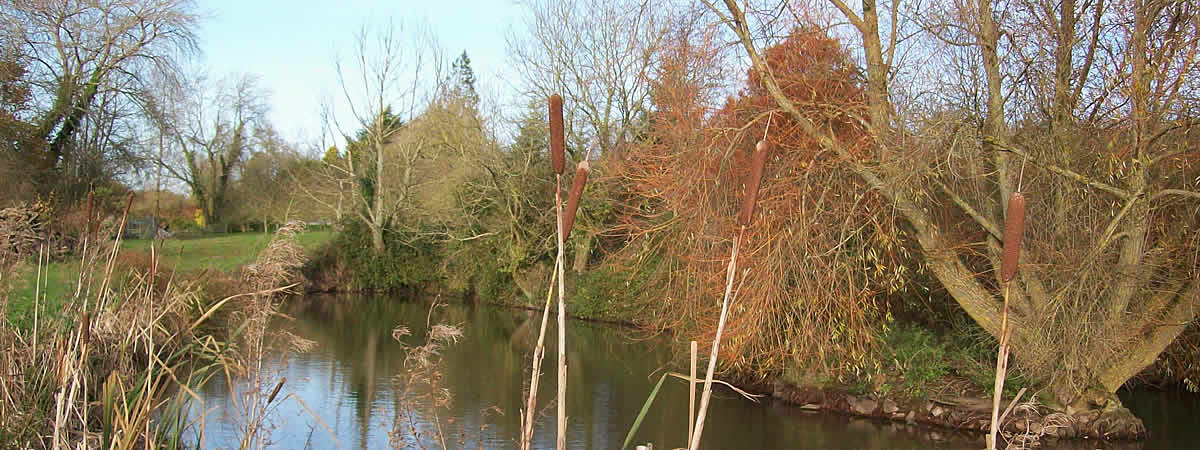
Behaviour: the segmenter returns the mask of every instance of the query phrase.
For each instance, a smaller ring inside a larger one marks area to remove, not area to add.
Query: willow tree
[[[1013,355],[1052,387],[1056,401],[1079,408],[1100,407],[1117,402],[1113,393],[1150,363],[1200,312],[1200,275],[1196,267],[1199,188],[1196,184],[1197,92],[1200,15],[1194,2],[1093,2],[1081,7],[1065,1],[1051,18],[1036,10],[1049,25],[1045,34],[1020,21],[1022,5],[1006,4],[1003,12],[988,0],[947,2],[915,33],[926,37],[923,77],[943,83],[923,86],[915,82],[902,88],[948,101],[933,110],[888,121],[864,118],[884,159],[857,159],[848,144],[811,120],[781,86],[758,49],[767,34],[735,2],[727,0],[722,8],[710,5],[733,32],[780,111],[792,116],[821,147],[839,156],[852,174],[890,203],[926,269],[950,298],[994,337],[999,334],[1002,299],[998,278],[1005,197],[1019,189],[1032,200],[1022,268],[1012,288]],[[872,114],[916,110],[913,104],[895,105],[897,77],[889,76],[892,86],[880,87],[878,77],[868,77],[868,91],[883,90],[867,97]],[[898,73],[889,58],[871,57],[869,53],[891,54],[897,40],[887,39],[892,48],[866,49],[867,73]],[[863,1],[863,15],[851,20],[863,40],[880,42],[878,28],[862,24],[876,4]],[[1049,68],[1055,89],[1031,89],[1031,74]],[[1021,47],[1002,37],[1014,34],[1050,38]],[[1041,92],[1046,109],[1013,93],[1017,89]],[[958,67],[966,71],[941,79],[937,67]],[[1031,47],[1049,48],[1050,60],[1032,58]],[[947,99],[947,92],[965,93],[965,98]],[[848,15],[854,10],[838,5]]]

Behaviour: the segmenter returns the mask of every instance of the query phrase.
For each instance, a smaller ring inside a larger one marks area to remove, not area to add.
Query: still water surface
[[[281,376],[288,379],[268,415],[267,431],[271,448],[318,448],[375,449],[395,446],[393,426],[399,423],[400,448],[441,448],[433,438],[439,423],[449,448],[514,448],[524,399],[521,392],[537,335],[540,313],[482,306],[450,305],[436,309],[431,322],[461,325],[466,335],[443,352],[442,384],[454,395],[448,409],[432,409],[426,401],[416,402],[417,408],[407,408],[405,389],[393,379],[404,371],[405,347],[424,344],[429,304],[397,297],[311,297],[285,308],[293,320],[281,321],[273,327],[312,341],[316,346],[305,352],[281,352],[263,362],[267,392]],[[619,449],[637,414],[663,370],[683,371],[665,339],[648,339],[626,328],[572,321],[568,331],[568,442],[571,449]],[[712,402],[704,433],[704,449],[983,449],[982,436],[803,411],[768,400],[756,403],[721,390]],[[1155,436],[1147,443],[1112,445],[1078,442],[1059,448],[1082,449],[1104,448],[1135,449],[1200,448],[1200,407],[1193,396],[1180,400],[1144,391],[1125,399],[1146,420]],[[204,415],[202,448],[237,448],[247,421],[243,417],[246,382],[217,379],[203,390],[204,406],[194,407],[194,416]],[[663,449],[686,446],[688,393],[684,381],[668,378],[634,440]],[[554,328],[550,328],[539,397],[541,414],[535,434],[534,448],[554,448],[555,425],[553,401],[556,381]],[[395,326],[407,326],[413,333],[398,343],[391,334]]]

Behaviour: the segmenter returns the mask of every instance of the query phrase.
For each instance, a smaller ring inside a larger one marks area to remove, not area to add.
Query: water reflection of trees
[[[466,338],[443,353],[445,385],[450,386],[455,397],[450,413],[457,419],[448,434],[485,437],[489,442],[506,441],[519,434],[519,411],[522,406],[522,393],[536,329],[536,316],[533,312],[498,310],[493,308],[452,305],[434,311],[434,322],[464,324]],[[335,360],[359,424],[377,424],[371,409],[383,396],[391,397],[394,413],[399,405],[388,383],[391,376],[404,370],[404,348],[390,334],[397,325],[407,326],[412,334],[403,338],[406,345],[420,345],[426,339],[427,302],[402,302],[365,298],[355,300],[340,298],[309,302],[290,313],[295,317],[294,332],[317,342],[320,355]],[[573,324],[568,338],[569,384],[578,388],[568,391],[572,412],[572,432],[586,447],[608,447],[618,443],[604,441],[615,430],[628,428],[631,417],[626,412],[639,409],[644,398],[627,399],[612,394],[620,380],[647,379],[668,359],[665,352],[630,352],[627,341],[612,327]],[[544,383],[540,398],[553,398],[554,383]],[[553,432],[544,425],[538,429]]]
[[[393,377],[404,371],[405,347],[391,336],[397,325],[407,326],[412,334],[403,338],[404,345],[417,346],[426,342],[429,302],[360,297],[356,298],[325,298],[296,304],[287,312],[296,319],[280,325],[318,344],[312,353],[289,359],[288,378],[297,377],[293,387],[317,396],[337,397],[320,412],[346,446],[380,447],[382,435],[398,420],[412,419],[419,427],[431,427],[433,419],[428,411],[409,411],[401,396],[406,387],[392,385]],[[536,312],[450,304],[435,311],[431,323],[461,324],[466,337],[442,351],[444,384],[455,396],[448,410],[440,412],[445,433],[451,447],[506,448],[516,444],[523,393],[540,315]],[[662,370],[681,371],[681,360],[664,341],[633,341],[630,330],[574,321],[568,334],[570,448],[617,448]],[[715,397],[710,419],[715,432],[706,436],[706,448],[788,448],[800,445],[810,448],[860,449],[976,448],[983,444],[979,437],[838,416],[802,414],[792,407],[754,405],[731,394]],[[664,384],[635,441],[667,448],[684,443],[687,426],[686,384],[673,379]],[[553,404],[542,402],[534,447],[552,447],[554,440]],[[554,382],[544,382],[539,398],[553,398]],[[305,386],[303,379],[326,382],[329,386]],[[1138,450],[1140,444],[1112,448]],[[359,440],[357,446],[349,441],[352,435]]]

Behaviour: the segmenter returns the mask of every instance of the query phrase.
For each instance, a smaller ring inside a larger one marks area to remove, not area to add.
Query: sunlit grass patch
[[[14,328],[25,330],[32,329],[34,322],[34,310],[36,305],[42,321],[55,317],[70,297],[74,295],[80,270],[80,263],[77,258],[69,257],[66,261],[47,263],[41,269],[42,282],[41,289],[37,288],[38,270],[36,263],[23,264],[14,270],[8,301],[7,318]],[[204,270],[230,272],[254,262],[259,252],[265,248],[270,241],[271,235],[259,233],[239,233],[195,238],[167,239],[161,249],[162,255],[162,267],[182,273],[197,272]],[[330,231],[314,231],[297,235],[298,240],[302,247],[311,254],[316,248],[332,239],[334,233]],[[122,256],[128,259],[140,254],[149,254],[151,241],[143,239],[121,241]],[[40,301],[35,302],[35,293],[40,293]],[[137,261],[122,261],[136,266]]]

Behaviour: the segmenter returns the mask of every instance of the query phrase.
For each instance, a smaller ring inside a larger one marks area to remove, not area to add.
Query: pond
[[[264,397],[282,376],[287,380],[267,414],[262,433],[271,448],[440,448],[438,428],[448,448],[515,448],[525,399],[522,393],[540,321],[540,313],[486,306],[445,305],[430,313],[430,303],[393,297],[341,297],[302,299],[284,308],[291,319],[275,322],[271,336],[286,332],[310,341],[313,345],[305,351],[275,352],[262,363]],[[569,449],[619,449],[647,396],[664,371],[683,371],[668,342],[626,328],[571,320],[567,328]],[[715,393],[705,426],[704,449],[983,449],[982,435],[804,411],[766,399],[754,403],[724,388]],[[249,382],[215,379],[200,393],[204,405],[193,405],[193,418],[203,427],[203,436],[192,436],[204,448],[237,448],[248,424],[245,397]],[[1128,400],[1156,435],[1149,442],[1096,447],[1096,443],[1076,442],[1061,448],[1180,449],[1196,443],[1195,413],[1200,411],[1194,399],[1181,410],[1160,394],[1145,391]],[[426,343],[427,320],[461,326],[464,337],[441,351],[440,384],[451,394],[449,406],[434,409],[426,395],[406,388],[396,376],[405,373],[406,349]],[[665,449],[686,446],[688,393],[686,382],[668,377],[633,442]],[[539,414],[533,448],[555,447],[555,331],[551,325],[539,393]],[[1161,431],[1155,424],[1188,429],[1184,435]],[[396,326],[409,327],[411,335],[393,339]],[[1192,426],[1180,426],[1178,420],[1193,420]]]

